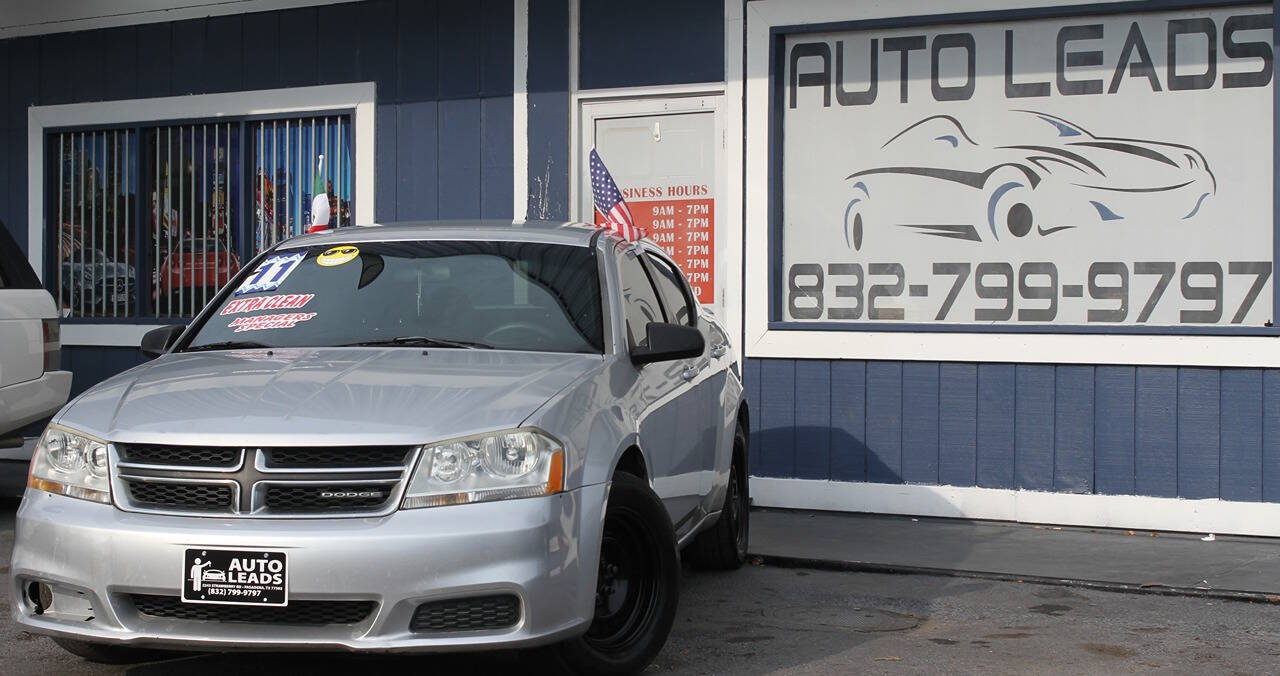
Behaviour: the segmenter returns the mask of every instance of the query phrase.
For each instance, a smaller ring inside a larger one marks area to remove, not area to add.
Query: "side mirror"
[[[648,343],[646,347],[633,348],[630,353],[632,363],[636,365],[690,358],[701,356],[705,348],[705,341],[701,332],[695,328],[671,323],[651,322],[646,327]]]
[[[141,341],[141,349],[144,354],[152,358],[158,357],[168,350],[187,327],[183,325],[169,325],[150,330],[144,335]]]

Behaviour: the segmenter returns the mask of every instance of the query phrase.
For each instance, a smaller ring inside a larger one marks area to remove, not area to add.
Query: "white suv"
[[[24,438],[20,432],[24,426],[51,416],[67,401],[73,374],[60,369],[60,333],[57,307],[52,296],[42,288],[40,281],[25,259],[4,225],[0,222],[0,495],[20,496],[25,486],[28,463],[36,440]]]

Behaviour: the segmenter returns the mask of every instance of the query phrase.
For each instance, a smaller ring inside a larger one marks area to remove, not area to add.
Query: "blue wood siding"
[[[724,81],[724,4],[722,0],[653,0],[623,3],[615,0],[582,0],[580,7],[580,88],[586,89],[710,82]]]
[[[1122,495],[1133,494],[1135,490],[1135,436],[1136,430],[1135,409],[1135,368],[1123,366],[1098,366],[1095,373],[1094,419],[1095,423],[1094,454],[1095,489],[1097,493]]]
[[[747,359],[745,367],[746,395],[753,406],[752,434],[753,474],[757,476],[863,482],[1015,488],[1043,491],[1280,502],[1280,370],[1072,365],[1031,365],[833,360]]]
[[[976,364],[954,363],[939,364],[939,483],[946,485],[973,486],[976,481],[977,415],[977,368]]]
[[[829,452],[831,479],[843,481],[862,481],[866,479],[867,448],[866,443],[866,363],[855,361],[830,361],[831,419],[831,431]],[[750,376],[759,371],[748,366],[746,373],[748,380],[748,396],[759,394],[750,382]],[[749,360],[748,364],[757,364],[759,360]]]
[[[27,225],[27,106],[374,81],[377,87],[375,164],[376,219],[381,221],[444,218],[511,218],[512,210],[513,7],[507,0],[374,0],[362,2],[0,40],[0,217],[25,252],[29,247]],[[137,348],[65,347],[62,365],[74,373],[73,394],[144,360]],[[567,86],[562,86],[565,130],[554,142],[559,145],[558,165],[564,169],[563,194],[567,196]]]
[[[513,9],[508,0],[374,0],[361,2],[0,40],[0,171],[0,216],[25,251],[27,247],[27,106],[374,81],[377,86],[375,165],[377,220],[512,217],[512,165]],[[562,86],[566,132],[553,141],[559,147],[558,166],[566,170],[563,193],[567,195],[567,88]]]
[[[61,349],[61,368],[72,372],[73,376],[70,398],[74,398],[90,387],[125,370],[144,363],[147,359],[138,349],[125,347],[65,346]]]
[[[979,364],[978,369],[977,438],[976,459],[976,486],[989,488],[1014,488],[1015,454],[1016,368],[1010,364]]]
[[[567,0],[540,0],[530,3],[528,18],[528,67],[527,71],[528,143],[528,217],[539,219],[568,219],[569,199],[570,106],[568,61],[569,39],[569,10]]]

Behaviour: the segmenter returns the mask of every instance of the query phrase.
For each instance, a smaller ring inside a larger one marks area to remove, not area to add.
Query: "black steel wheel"
[[[735,430],[733,459],[724,503],[718,520],[711,528],[699,534],[689,546],[687,552],[692,563],[700,568],[714,570],[734,570],[745,564],[749,540],[749,484],[744,460],[747,456],[747,437],[740,423]]]
[[[672,525],[662,502],[644,481],[628,473],[620,472],[614,476],[606,510],[600,556],[594,619],[585,634],[553,647],[561,664],[573,673],[613,675],[637,673],[650,663],[664,645],[671,628],[678,603],[679,567]]]

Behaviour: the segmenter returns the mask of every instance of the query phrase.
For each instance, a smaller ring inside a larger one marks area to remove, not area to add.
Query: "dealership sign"
[[[785,321],[988,326],[1191,327],[1266,327],[1273,321],[1273,93],[1272,14],[1257,5],[1223,9],[1097,16],[900,29],[788,34],[781,39],[774,84],[781,193],[775,225],[780,251],[778,312]]]

